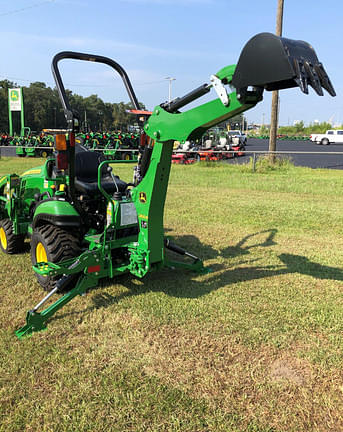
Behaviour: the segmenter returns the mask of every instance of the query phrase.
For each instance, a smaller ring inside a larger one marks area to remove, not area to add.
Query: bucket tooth
[[[332,96],[336,96],[336,93],[332,84],[321,62],[314,66],[314,67],[319,77],[322,87]]]
[[[323,92],[321,84],[316,72],[312,64],[306,61],[304,63],[304,67],[306,71],[310,85],[311,85],[318,95],[323,96]]]
[[[302,63],[296,59],[294,59],[294,70],[296,74],[294,80],[298,85],[303,93],[307,94],[309,93],[308,88],[307,76],[304,72],[304,67]]]
[[[300,87],[301,91],[308,94],[308,86],[311,86],[318,95],[323,95],[323,88],[332,96],[337,95],[323,66],[319,61],[315,51],[311,45],[304,41],[291,39],[280,37],[270,33],[260,33],[249,40],[243,49],[239,58],[231,83],[237,90],[237,94],[244,96],[248,87],[260,88],[271,91],[295,87]]]

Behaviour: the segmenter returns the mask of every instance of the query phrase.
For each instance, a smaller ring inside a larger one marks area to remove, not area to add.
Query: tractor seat
[[[86,194],[95,194],[99,192],[98,185],[98,168],[101,162],[106,160],[102,153],[97,152],[84,151],[75,153],[75,187],[78,192]],[[102,167],[101,174],[101,185],[107,193],[112,194],[117,191],[117,187],[120,192],[124,192],[128,184],[121,180],[118,176],[114,176],[114,181],[111,173],[112,169],[107,163]]]

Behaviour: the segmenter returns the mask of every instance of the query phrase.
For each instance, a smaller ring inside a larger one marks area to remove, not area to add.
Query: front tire
[[[31,259],[33,266],[39,262],[48,262],[56,263],[77,257],[81,252],[80,244],[78,239],[70,233],[58,227],[51,225],[44,225],[34,230],[31,240]],[[59,277],[43,276],[37,273],[35,274],[39,283],[45,291],[51,291],[55,286],[55,284]]]
[[[329,145],[330,143],[328,139],[327,138],[323,138],[321,141],[321,144],[324,145]]]
[[[15,254],[23,251],[25,235],[19,234],[13,234],[13,222],[9,219],[4,219],[0,221],[0,247],[3,252],[7,254]]]

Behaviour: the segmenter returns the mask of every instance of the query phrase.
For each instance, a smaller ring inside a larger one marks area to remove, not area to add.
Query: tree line
[[[298,136],[308,136],[312,134],[317,134],[324,133],[330,129],[343,129],[343,126],[333,128],[329,122],[312,123],[307,126],[306,127],[303,121],[299,121],[293,126],[279,126],[277,132],[277,133],[281,135]],[[269,125],[263,125],[255,134],[269,134]]]
[[[91,95],[86,97],[76,94],[69,90],[66,90],[72,108],[76,110],[80,117],[82,131],[111,131],[116,130],[127,131],[128,126],[137,119],[126,111],[133,108],[131,104],[122,102],[118,103],[112,103],[104,102],[101,98],[96,95]],[[33,132],[38,133],[43,129],[62,128],[66,128],[66,122],[57,89],[49,87],[44,82],[34,82],[27,86],[22,86],[23,92],[25,123]],[[7,80],[0,80],[0,132],[8,132],[9,127],[8,110],[8,89],[18,87],[17,83]],[[246,130],[247,124],[243,114],[240,114],[218,125],[226,129],[228,123],[230,129],[237,129]],[[19,112],[12,112],[13,130],[20,134],[20,116]],[[146,109],[144,103],[138,102],[141,108]]]
[[[299,121],[293,126],[283,126],[278,128],[278,133],[280,134],[291,135],[301,135],[308,136],[315,133],[324,133],[328,130],[333,128],[331,124],[327,122],[315,123],[308,125],[310,126],[305,126],[303,121]]]
[[[131,104],[122,102],[118,103],[112,103],[104,102],[101,98],[96,95],[91,95],[86,97],[76,94],[69,90],[66,90],[71,106],[78,112],[83,130],[101,131],[114,130],[119,130],[126,131],[129,124],[135,121],[135,117],[126,111],[133,108]],[[38,133],[45,128],[66,128],[66,123],[61,103],[59,98],[57,89],[46,86],[44,82],[33,82],[28,87],[22,86],[23,91],[25,122],[25,126]],[[8,110],[8,89],[18,87],[17,83],[7,80],[0,80],[0,132],[8,132],[9,127]],[[20,133],[20,114],[17,112],[12,112],[13,130]],[[140,103],[140,108],[145,109],[144,104]]]

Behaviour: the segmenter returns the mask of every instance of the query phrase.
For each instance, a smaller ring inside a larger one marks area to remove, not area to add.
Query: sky
[[[27,87],[30,82],[41,81],[52,87],[54,82],[51,72],[51,62],[54,55],[61,51],[76,51],[102,55],[112,58],[124,68],[129,76],[138,99],[150,110],[168,99],[169,85],[168,77],[176,78],[171,83],[171,98],[184,95],[200,85],[210,82],[210,76],[225,66],[237,63],[241,51],[247,41],[257,33],[266,32],[275,33],[276,22],[277,0],[247,0],[243,1],[221,0],[7,0],[0,0],[0,38],[1,42],[0,79],[9,79]],[[343,0],[284,0],[283,37],[307,41],[313,46],[319,59],[323,64],[335,88],[337,96],[333,98],[325,90],[321,98],[310,88],[310,95],[304,95],[299,88],[280,91],[280,125],[292,125],[297,121],[303,120],[306,125],[318,121],[329,121],[337,125],[343,123],[342,29],[343,17]],[[107,66],[87,62],[65,60],[60,62],[60,69],[65,86],[74,92],[85,96],[96,94],[107,102],[117,103],[130,101],[119,77]],[[246,114],[249,123],[270,123],[271,92],[264,92],[264,100]],[[199,103],[215,98],[216,94],[212,91],[209,96],[199,99]]]

